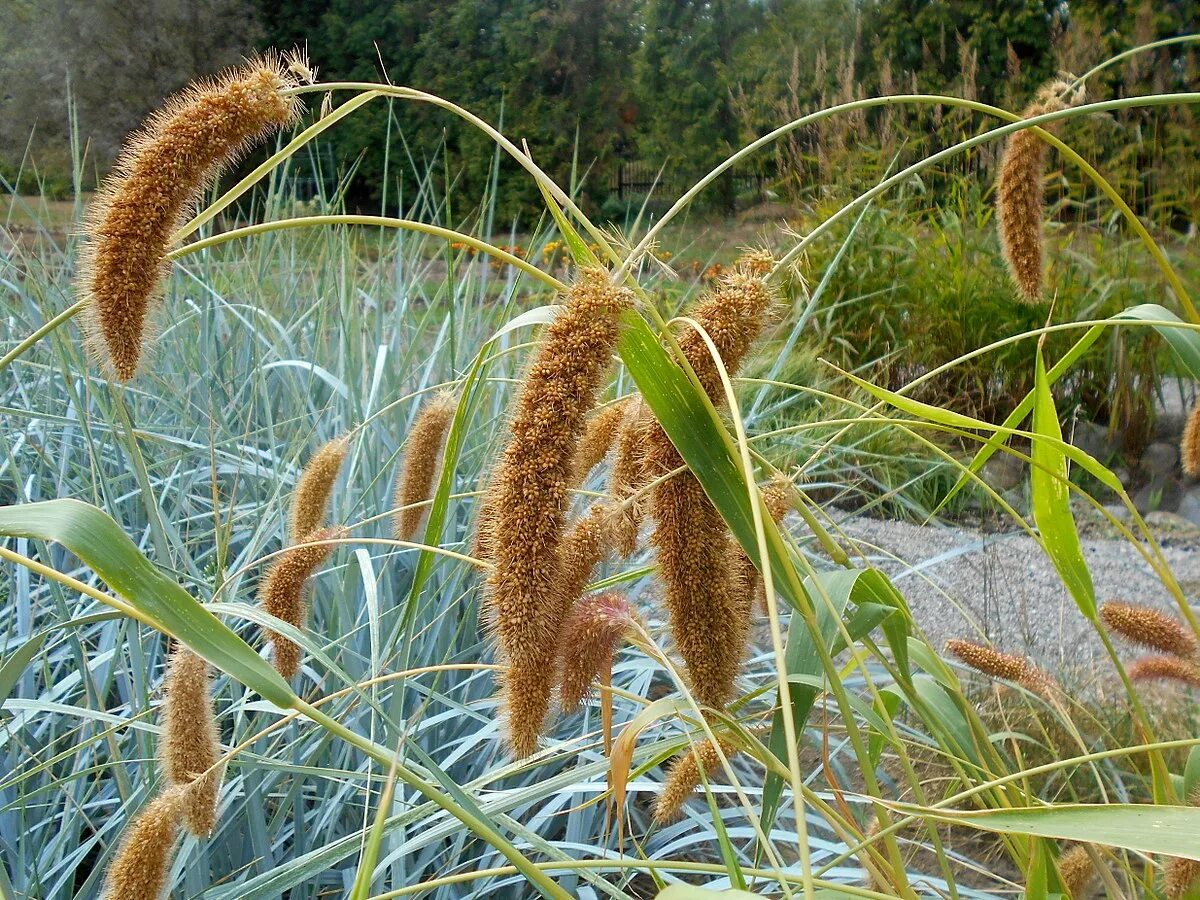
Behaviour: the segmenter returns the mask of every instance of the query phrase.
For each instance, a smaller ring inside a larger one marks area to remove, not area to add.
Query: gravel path
[[[1093,629],[1080,614],[1046,555],[1026,533],[990,534],[964,527],[928,526],[854,516],[842,525],[844,532],[858,541],[871,562],[887,572],[910,603],[915,619],[938,648],[948,637],[986,638],[1000,649],[1028,655],[1042,665],[1060,672],[1086,667],[1105,652]],[[1080,516],[1083,548],[1094,581],[1098,600],[1117,599],[1174,608],[1168,593],[1142,556],[1126,541],[1112,538],[1111,524],[1098,517],[1094,520]],[[1200,530],[1175,516],[1151,513],[1152,526],[1167,561],[1190,600],[1200,595]]]

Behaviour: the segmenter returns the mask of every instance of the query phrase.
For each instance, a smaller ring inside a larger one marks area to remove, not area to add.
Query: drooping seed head
[[[1191,477],[1200,479],[1200,400],[1197,400],[1190,413],[1181,440],[1181,461],[1184,472]]]
[[[654,421],[642,398],[638,397],[628,403],[617,440],[615,457],[610,476],[610,492],[620,508],[612,524],[615,551],[624,559],[636,552],[639,529],[645,513],[645,504],[635,496],[648,482],[645,460],[645,439]]]
[[[1127,675],[1133,683],[1161,680],[1171,681],[1200,688],[1200,668],[1195,663],[1173,655],[1154,655],[1139,658],[1127,667]]]
[[[307,613],[306,590],[308,581],[315,569],[327,559],[346,530],[335,526],[310,532],[305,543],[290,548],[279,557],[267,574],[259,591],[259,600],[265,611],[279,619],[298,628],[303,627]],[[273,646],[275,668],[285,678],[291,678],[299,670],[302,649],[284,635],[268,630],[267,635]]]
[[[310,460],[303,471],[292,498],[290,529],[291,542],[296,543],[303,541],[309,533],[325,524],[331,494],[348,449],[348,440],[342,435],[325,443]]]
[[[705,780],[715,775],[722,765],[716,746],[711,740],[703,740],[677,756],[670,767],[665,781],[655,801],[652,814],[654,822],[664,824],[677,819],[684,804],[701,783],[703,770]],[[717,741],[726,759],[732,758],[738,752],[733,744],[719,737]]]
[[[1077,844],[1067,851],[1060,855],[1057,862],[1060,874],[1068,892],[1068,896],[1074,900],[1083,900],[1087,887],[1096,875],[1096,869],[1090,853],[1085,845]]]
[[[561,616],[566,617],[581,597],[596,567],[606,556],[609,544],[608,535],[612,513],[606,504],[596,502],[568,531],[562,542],[560,556],[559,592],[562,605]]]
[[[106,875],[104,894],[105,900],[160,900],[167,886],[167,880],[183,815],[184,788],[174,787],[167,789],[146,805],[127,827],[116,855]]]
[[[549,327],[522,385],[511,424],[511,437],[493,478],[495,509],[488,545],[494,567],[487,585],[501,657],[509,669],[500,686],[508,743],[519,757],[533,752],[548,711],[564,609],[561,599],[561,550],[568,502],[579,445],[589,411],[593,408],[617,341],[620,315],[633,304],[632,293],[614,283],[608,271],[587,268],[569,290],[564,307]]]
[[[1180,857],[1172,857],[1167,860],[1164,871],[1164,884],[1167,900],[1182,900],[1195,896],[1192,890],[1200,879],[1200,862],[1191,859]]]
[[[581,484],[608,453],[623,422],[627,400],[623,399],[604,407],[591,416],[578,449],[575,464],[574,480],[576,484]]]
[[[1033,130],[1023,129],[1010,134],[1001,161],[996,200],[998,221],[1002,247],[1011,277],[1021,299],[1033,303],[1041,300],[1043,280],[1043,212],[1045,153],[1047,145]],[[1058,110],[1082,99],[1082,93],[1069,94],[1067,83],[1057,80],[1042,87],[1022,115],[1027,119]]]
[[[1184,658],[1191,658],[1196,655],[1197,643],[1195,636],[1181,619],[1150,607],[1111,601],[1100,605],[1100,617],[1107,626],[1135,644]]]
[[[761,574],[739,542],[731,536],[729,540],[735,573],[736,588],[741,606],[748,617],[754,609],[766,610],[765,586]],[[782,474],[777,474],[761,489],[764,509],[772,521],[778,526],[789,512],[794,508],[798,498],[795,487],[791,480]]]
[[[597,680],[610,674],[616,650],[635,624],[635,613],[626,595],[620,592],[610,591],[588,596],[576,605],[564,624],[562,635],[562,669],[560,683],[560,703],[564,711],[570,711],[578,707],[589,693]]]
[[[1031,664],[1024,658],[1001,652],[991,648],[965,640],[954,639],[947,641],[945,648],[969,667],[989,676],[1019,683],[1030,676]]]
[[[457,404],[452,394],[442,393],[433,398],[420,412],[410,435],[401,472],[397,480],[394,501],[395,508],[395,536],[397,540],[410,541],[417,534],[428,511],[428,503],[433,494],[433,485],[441,464],[441,458],[448,430],[455,413]]]
[[[229,70],[212,80],[196,83],[172,99],[127,141],[109,176],[104,180],[87,214],[78,290],[86,305],[83,320],[90,352],[120,380],[126,381],[135,375],[146,343],[148,319],[161,294],[170,263],[165,260],[170,236],[223,169],[238,159],[245,150],[274,131],[290,125],[300,114],[299,101],[283,92],[297,83],[278,58],[266,57]]]
[[[181,644],[171,656],[165,681],[162,720],[163,729],[160,752],[163,771],[170,785],[183,787],[194,784],[199,776],[217,764],[220,757],[217,729],[210,692],[208,662]],[[210,833],[215,824],[217,798],[220,786],[220,772],[214,770],[197,789],[189,791],[184,806],[184,817],[189,831],[198,836],[204,836]]]

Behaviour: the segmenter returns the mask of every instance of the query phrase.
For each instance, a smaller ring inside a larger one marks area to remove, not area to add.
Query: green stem
[[[1175,44],[1200,41],[1200,34],[1188,34],[1146,43],[1122,52],[1101,62],[1076,79],[1070,86],[1069,91],[1073,90],[1101,71],[1129,57],[1141,52]]]
[[[83,310],[86,301],[81,300],[57,314],[24,339],[15,347],[0,359],[0,371],[6,369],[10,364],[44,337]]]

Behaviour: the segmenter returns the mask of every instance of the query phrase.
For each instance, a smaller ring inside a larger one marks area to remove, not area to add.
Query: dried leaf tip
[[[170,237],[217,175],[254,143],[298,118],[300,101],[284,92],[298,84],[279,57],[271,55],[229,70],[214,79],[197,83],[172,98],[128,142],[98,191],[84,222],[85,240],[80,259],[79,292],[85,304],[83,322],[91,354],[121,382],[136,374],[147,340],[148,319],[163,290],[170,263],[166,259]]]
[[[1101,619],[1109,629],[1118,633],[1133,643],[1165,653],[1188,659],[1195,657],[1197,649],[1196,638],[1183,621],[1171,615],[1150,607],[1112,601],[1102,604],[1099,611]]]
[[[1200,399],[1198,399],[1190,412],[1182,437],[1180,446],[1182,467],[1185,473],[1192,478],[1200,478]]]
[[[348,439],[340,435],[324,444],[310,460],[301,475],[293,496],[291,510],[290,535],[292,543],[300,543],[311,532],[325,524],[330,497],[348,449]]]
[[[337,544],[333,543],[345,534],[345,529],[336,527],[313,531],[306,538],[304,543],[290,548],[282,554],[268,572],[259,591],[260,602],[266,612],[298,628],[303,626],[307,614],[306,589],[308,581],[315,569],[329,557]],[[268,630],[268,638],[273,643],[275,668],[285,678],[292,678],[300,668],[301,648],[284,635]]]
[[[163,730],[160,754],[164,773],[171,786],[189,787],[184,805],[184,817],[188,830],[199,837],[209,834],[215,825],[221,777],[219,768],[205,775],[221,758],[210,690],[208,662],[180,644],[171,656],[164,685]]]
[[[620,314],[632,306],[633,293],[615,284],[604,269],[584,269],[568,292],[564,307],[548,328],[521,388],[511,425],[511,437],[494,474],[488,505],[493,512],[486,547],[494,566],[487,586],[501,658],[508,665],[500,687],[508,742],[518,757],[533,753],[546,716],[555,676],[558,642],[565,610],[561,599],[562,547],[568,499],[587,413],[593,408],[618,338]]]
[[[103,896],[108,900],[160,900],[167,887],[167,880],[183,813],[184,788],[173,787],[165,791],[147,804],[128,826],[115,858],[107,873]]]
[[[455,397],[448,393],[440,393],[424,406],[417,418],[409,437],[402,470],[397,480],[394,503],[397,508],[395,515],[395,536],[397,540],[411,541],[420,528],[428,512],[428,503],[432,497],[434,482],[440,469],[442,453],[448,431],[457,407]]]
[[[1046,143],[1031,129],[1023,129],[1010,134],[1001,161],[997,192],[997,216],[1002,247],[1011,277],[1021,299],[1032,304],[1041,300],[1043,285],[1043,223],[1044,177]],[[1026,119],[1059,110],[1082,100],[1082,91],[1071,91],[1068,83],[1062,79],[1045,84],[1022,114]]]
[[[627,596],[619,592],[605,592],[588,596],[578,603],[564,624],[562,635],[562,671],[560,683],[560,703],[564,711],[571,711],[581,704],[599,678],[608,678],[611,672],[614,656],[621,642],[634,627],[636,614]]]

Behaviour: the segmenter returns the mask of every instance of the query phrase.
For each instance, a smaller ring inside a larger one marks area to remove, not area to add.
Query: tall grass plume
[[[619,506],[612,525],[615,550],[623,558],[628,558],[636,551],[639,532],[645,512],[645,504],[637,494],[647,484],[644,441],[652,423],[648,408],[640,396],[628,400],[618,434],[609,488],[614,500]]]
[[[409,542],[416,535],[428,511],[428,502],[432,497],[434,482],[438,472],[448,430],[456,409],[456,401],[450,393],[440,393],[422,408],[409,436],[402,469],[397,480],[394,498],[395,512],[395,538]]]
[[[1181,619],[1151,607],[1111,601],[1100,605],[1100,617],[1106,626],[1133,643],[1168,654],[1187,659],[1195,658],[1197,648],[1196,637]]]
[[[290,521],[290,535],[292,543],[302,542],[312,531],[325,525],[329,504],[329,500],[349,446],[345,436],[338,436],[325,443],[313,456],[303,470],[292,498]]]
[[[185,788],[171,787],[149,802],[127,827],[116,855],[106,875],[103,897],[107,900],[160,900],[166,889],[169,872],[183,815]]]
[[[344,535],[345,529],[334,527],[309,532],[305,543],[289,548],[278,558],[265,577],[259,591],[259,600],[265,611],[279,619],[297,628],[303,628],[307,613],[307,583],[316,568],[330,556],[335,546],[335,541]],[[299,669],[301,661],[301,648],[286,636],[269,630],[268,637],[273,647],[273,659],[276,670],[285,678],[292,678]]]
[[[208,662],[180,644],[171,655],[165,680],[160,755],[164,773],[171,786],[190,787],[183,807],[185,823],[189,831],[198,836],[209,835],[215,824],[220,782],[219,769],[201,779],[201,775],[218,764],[220,749],[210,690]]]

